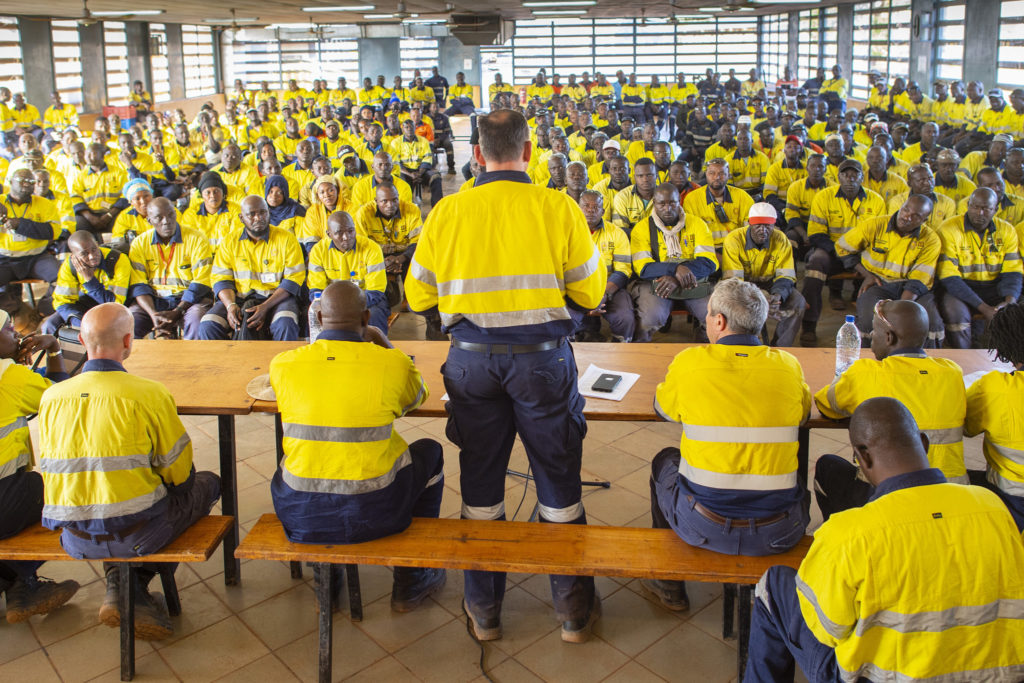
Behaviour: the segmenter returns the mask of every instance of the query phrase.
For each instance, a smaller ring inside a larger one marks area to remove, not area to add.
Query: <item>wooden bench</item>
[[[540,527],[535,523],[416,518],[405,532],[369,542],[349,545],[321,545],[292,543],[287,539],[280,521],[272,514],[264,514],[235,551],[237,558],[316,563],[319,567],[319,582],[316,587],[319,617],[319,681],[332,681],[332,612],[331,583],[334,564],[360,564],[548,574],[579,575],[694,581],[726,584],[726,616],[723,630],[726,637],[732,636],[732,600],[739,593],[738,667],[741,678],[745,666],[750,624],[752,587],[769,567],[779,564],[797,568],[810,546],[811,537],[806,537],[792,550],[782,554],[762,557],[724,555],[686,545],[672,530],[601,526],[548,524]]]
[[[133,558],[112,558],[106,561],[118,563],[120,571],[120,656],[122,681],[131,681],[135,674],[134,620],[136,569],[139,565],[150,563],[204,562],[208,559],[232,526],[234,518],[227,516],[208,516],[201,519],[158,553]],[[77,560],[65,552],[60,543],[60,532],[38,526],[31,527],[12,537],[0,541],[0,560],[19,561],[60,561]],[[161,572],[160,576],[170,615],[177,616],[182,611],[174,577],[168,572]]]
[[[22,296],[27,295],[29,301],[34,309],[37,305],[37,303],[32,286],[36,284],[45,284],[44,280],[40,279],[28,278],[30,279],[13,280],[9,283],[12,285],[22,285],[24,294]]]

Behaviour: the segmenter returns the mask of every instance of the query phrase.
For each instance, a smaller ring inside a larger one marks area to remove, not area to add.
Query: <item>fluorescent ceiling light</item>
[[[525,7],[583,7],[596,5],[596,0],[531,0],[521,3]]]
[[[375,9],[375,5],[354,5],[350,6],[319,6],[303,7],[302,11],[311,13],[328,12],[348,12],[371,11]]]
[[[756,4],[818,4],[822,0],[751,0]]]
[[[725,6],[720,7],[700,7],[697,11],[703,12],[726,13],[738,11],[753,11],[753,8],[749,7],[728,8]]]
[[[91,12],[91,16],[102,17],[129,16],[149,16],[160,15],[164,13],[164,10],[126,10],[122,11],[97,11]]]
[[[580,10],[533,10],[532,14],[536,16],[554,16],[577,15],[583,15],[587,13],[587,10],[578,9]]]
[[[277,23],[269,25],[268,28],[273,29],[306,29],[315,28],[312,24],[308,23]]]
[[[393,14],[367,14],[362,17],[368,20],[393,19],[394,18]]]
[[[680,15],[676,14],[674,18],[678,20],[689,20],[702,19],[706,19],[707,17],[703,15]]]
[[[416,18],[407,18],[402,20],[402,23],[407,24],[436,24],[445,23],[446,20],[442,19]]]
[[[206,18],[202,21],[206,23],[221,24],[242,23],[255,22],[259,20],[258,16],[248,18]]]

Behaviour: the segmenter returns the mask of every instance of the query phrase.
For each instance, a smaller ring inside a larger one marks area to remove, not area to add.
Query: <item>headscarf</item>
[[[135,194],[141,191],[146,191],[152,194],[152,187],[144,178],[136,178],[128,181],[123,188],[123,194],[126,199],[131,202]]]
[[[228,189],[226,184],[220,174],[214,171],[206,171],[201,177],[197,186],[200,193],[210,187],[219,188],[226,197]]]
[[[281,204],[275,207],[268,204],[270,216],[270,223],[276,227],[285,221],[296,216],[300,216],[304,217],[306,212],[304,207],[296,201],[290,198],[287,179],[280,175],[271,175],[264,178],[265,192],[264,198],[266,198],[271,188],[276,187],[282,191],[284,200]]]
[[[323,204],[319,196],[318,191],[319,186],[323,184],[328,184],[334,186],[338,193],[338,197],[335,210],[341,210],[342,198],[340,184],[335,176],[329,174],[327,175],[318,177],[312,186],[313,201],[318,204]]]

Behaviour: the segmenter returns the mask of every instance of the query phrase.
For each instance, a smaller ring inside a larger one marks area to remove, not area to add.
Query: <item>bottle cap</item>
[[[855,323],[856,318],[855,315],[846,315],[845,318],[845,322],[850,323]]]

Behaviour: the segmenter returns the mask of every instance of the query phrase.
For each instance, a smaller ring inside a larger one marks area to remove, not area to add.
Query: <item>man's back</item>
[[[801,613],[818,641],[835,648],[835,659],[846,680],[863,676],[875,680],[917,680],[948,675],[950,680],[1015,680],[1024,674],[1024,619],[1016,607],[1024,598],[1024,545],[1006,508],[994,494],[980,487],[943,483],[920,485],[934,469],[893,477],[879,484],[879,497],[863,506],[834,514],[816,533],[814,543],[800,568],[797,583]],[[985,670],[1014,664],[1018,668],[999,672],[1005,677],[986,678]]]

